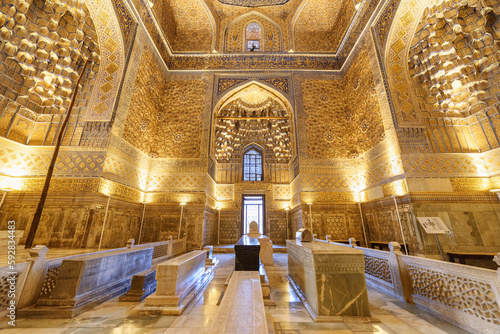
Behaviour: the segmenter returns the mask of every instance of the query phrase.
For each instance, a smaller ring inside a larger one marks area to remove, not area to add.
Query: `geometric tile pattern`
[[[219,201],[230,201],[234,200],[234,185],[230,184],[218,184],[216,187],[216,199]]]
[[[126,185],[135,188],[145,191],[146,189],[148,178],[148,168],[140,168],[137,163],[132,163],[120,158],[112,153],[108,153],[104,166],[103,172],[103,176],[109,179]]]
[[[206,178],[205,174],[200,174],[196,175],[190,174],[171,174],[167,175],[159,175],[151,176],[148,181],[148,185],[147,190],[150,191],[190,190],[195,190],[204,191],[206,184]]]
[[[101,52],[100,69],[95,81],[94,86],[100,89],[94,89],[87,108],[86,120],[99,121],[107,121],[111,120],[115,101],[119,88],[123,72],[125,60],[125,55],[122,37],[120,27],[111,0],[85,0],[91,14],[95,21],[95,25],[101,47]]]
[[[303,175],[302,180],[301,187],[302,185],[302,190],[307,191],[312,191],[320,189],[328,190],[335,189],[349,190],[351,189],[349,180],[347,178],[339,176],[338,177],[332,176],[321,176],[307,175]]]
[[[45,176],[53,154],[53,147],[48,148],[32,147],[16,144],[7,140],[0,138],[0,173],[12,176]],[[105,151],[80,151],[72,148],[70,152],[67,148],[63,147],[60,152],[56,161],[54,172],[54,176],[78,177],[81,176],[100,176],[103,166],[105,158]]]
[[[430,155],[416,154],[403,154],[402,157],[404,168],[407,176],[418,176],[422,177],[429,176],[462,176],[487,177],[496,173],[500,168],[500,150],[497,149],[489,152],[473,154],[434,154]]]
[[[291,189],[289,185],[273,185],[273,199],[276,200],[290,200],[291,198]]]

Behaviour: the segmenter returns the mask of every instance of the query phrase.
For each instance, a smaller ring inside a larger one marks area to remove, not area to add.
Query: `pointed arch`
[[[245,44],[244,42],[246,26],[252,22],[255,22],[260,25],[262,38],[261,41],[263,52],[278,52],[283,51],[282,31],[279,25],[273,20],[263,14],[256,11],[252,11],[236,18],[228,24],[223,37],[223,52],[245,52]]]
[[[212,120],[212,137],[210,153],[218,163],[232,163],[237,156],[241,157],[246,147],[250,144],[258,145],[266,152],[265,156],[270,158],[273,163],[288,164],[296,154],[293,110],[290,102],[284,95],[273,88],[257,81],[250,81],[235,87],[222,96],[220,100],[214,105]]]
[[[252,81],[247,81],[237,84],[220,96],[219,96],[213,109],[215,113],[215,111],[221,109],[225,105],[226,105],[231,98],[235,98],[237,93],[242,91],[244,89],[254,85],[267,91],[271,94],[274,95],[283,106],[285,108],[289,111],[291,116],[293,115],[294,111],[293,103],[283,93],[279,91],[274,87],[260,81],[256,80],[250,80]]]
[[[242,175],[243,177],[242,181],[264,181],[264,149],[259,145],[255,143],[252,143],[243,148],[243,162],[242,160],[243,171]]]

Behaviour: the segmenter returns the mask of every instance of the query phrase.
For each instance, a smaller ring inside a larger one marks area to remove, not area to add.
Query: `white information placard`
[[[426,233],[431,234],[447,234],[451,233],[447,226],[442,220],[440,217],[418,217],[417,219],[421,225],[424,229]]]

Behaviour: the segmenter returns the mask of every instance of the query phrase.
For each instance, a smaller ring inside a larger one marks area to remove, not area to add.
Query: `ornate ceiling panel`
[[[237,6],[248,7],[256,7],[269,6],[282,5],[286,3],[291,0],[217,0],[220,2],[224,4]]]
[[[156,19],[174,52],[183,52],[198,51],[211,52],[212,40],[214,33],[212,18],[209,13],[208,8],[199,0],[164,0],[160,1],[156,1],[153,7],[153,11]]]
[[[158,51],[164,60],[167,67],[171,70],[244,70],[248,69],[253,70],[340,70],[354,47],[360,35],[376,11],[377,7],[381,0],[367,0],[362,3],[352,21],[347,32],[343,37],[335,53],[312,54],[308,52],[297,53],[293,52],[246,53],[235,55],[217,53],[197,54],[176,54],[167,43],[167,38],[159,26],[162,26],[155,19],[147,0],[136,0],[135,4],[141,19]],[[253,10],[248,8],[223,4],[217,0],[205,0],[204,11],[207,7],[212,13],[218,32],[217,50],[222,47],[220,43],[224,34],[224,27],[238,17]],[[279,23],[283,36],[283,49],[288,51],[290,38],[287,26],[296,10],[299,0],[291,0],[282,6],[273,6],[254,9]],[[181,1],[179,0],[165,0],[169,1]]]
[[[295,41],[295,51],[331,53],[335,53],[338,49],[340,44],[356,13],[356,9],[352,0],[327,1],[323,0],[307,0],[304,4],[298,11],[293,23],[293,30]]]

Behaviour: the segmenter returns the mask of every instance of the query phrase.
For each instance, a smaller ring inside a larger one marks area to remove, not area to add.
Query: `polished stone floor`
[[[217,302],[223,289],[225,281],[229,274],[234,263],[234,254],[215,254],[220,260],[213,280],[181,316],[129,316],[130,310],[137,303],[118,302],[118,297],[72,319],[18,319],[15,328],[8,328],[4,320],[0,324],[0,333],[45,334],[73,333],[84,334],[138,334],[142,333],[189,334],[209,334],[208,329],[217,310]],[[274,254],[275,265],[266,269],[268,274],[274,299],[278,305],[265,308],[272,325],[271,331],[278,334],[324,334],[328,333],[347,334],[379,333],[418,334],[461,334],[467,332],[436,317],[414,306],[404,303],[373,288],[368,289],[372,315],[380,320],[380,323],[362,323],[351,320],[341,323],[313,323],[306,310],[287,282],[285,276],[287,272],[287,254]]]

